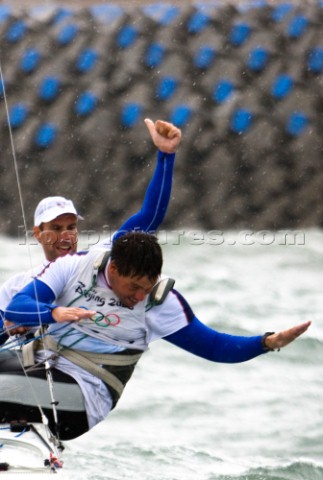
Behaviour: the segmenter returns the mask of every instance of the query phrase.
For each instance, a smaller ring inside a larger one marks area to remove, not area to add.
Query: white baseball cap
[[[38,205],[35,211],[34,218],[34,226],[40,226],[41,223],[48,222],[54,219],[63,214],[72,214],[76,215],[78,219],[84,219],[77,212],[75,207],[72,201],[63,197],[57,196],[52,197],[47,197],[41,200]]]

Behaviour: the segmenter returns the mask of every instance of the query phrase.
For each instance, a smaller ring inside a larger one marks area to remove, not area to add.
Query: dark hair
[[[163,262],[162,251],[156,236],[147,233],[135,231],[137,232],[129,232],[115,240],[112,247],[110,259],[114,262],[120,275],[125,276],[136,276],[140,277],[147,276],[151,281],[155,281],[161,273],[162,266]]]

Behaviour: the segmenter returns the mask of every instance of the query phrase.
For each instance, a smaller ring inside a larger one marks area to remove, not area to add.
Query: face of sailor
[[[115,293],[123,304],[128,307],[133,307],[139,302],[144,300],[146,296],[151,292],[157,280],[152,281],[146,276],[139,277],[137,276],[123,276],[119,274],[115,265],[112,260],[108,265],[107,274],[108,272],[108,280],[109,284]]]
[[[77,217],[73,214],[66,213],[61,215],[49,222],[44,222],[38,227],[35,226],[33,230],[35,237],[42,246],[47,260],[52,261],[59,257],[65,256],[70,253],[76,252],[77,248]]]

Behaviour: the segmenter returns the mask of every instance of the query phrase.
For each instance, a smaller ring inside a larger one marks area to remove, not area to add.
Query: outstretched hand
[[[91,318],[96,313],[95,311],[87,310],[83,308],[77,307],[55,307],[52,311],[52,316],[55,321],[59,323],[64,322],[80,321],[85,318]]]
[[[156,147],[161,151],[167,153],[174,153],[177,149],[180,143],[181,139],[181,130],[179,129],[171,123],[160,120],[158,120],[154,123],[151,119],[145,119],[145,123],[148,129],[152,139]]]
[[[293,341],[301,335],[308,329],[312,322],[310,321],[304,323],[283,331],[270,335],[266,337],[264,343],[267,348],[272,350],[281,348],[287,345]]]

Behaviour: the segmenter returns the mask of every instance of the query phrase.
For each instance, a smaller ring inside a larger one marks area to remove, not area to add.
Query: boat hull
[[[62,463],[61,455],[48,437],[48,429],[42,424],[16,424],[2,423],[0,426],[0,479],[13,479],[17,478],[32,479],[38,478],[45,479],[49,478],[53,479],[53,474],[58,478],[63,478]]]

